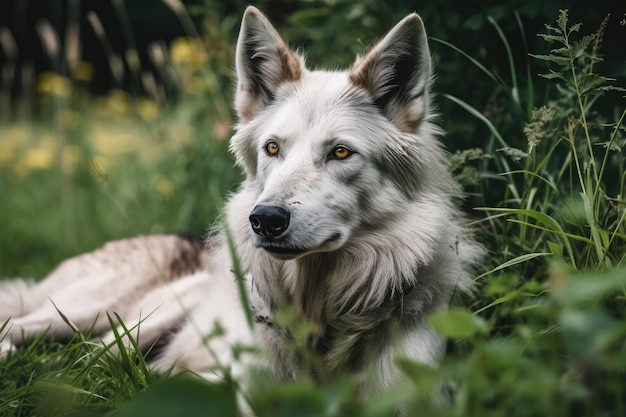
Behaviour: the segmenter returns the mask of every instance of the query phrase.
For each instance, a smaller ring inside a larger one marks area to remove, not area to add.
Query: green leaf
[[[419,393],[434,395],[440,387],[441,382],[437,370],[432,367],[425,364],[415,362],[415,361],[403,358],[397,358],[396,363],[400,370],[411,379],[411,381],[417,386]]]
[[[563,37],[560,35],[541,34],[539,35],[544,41],[551,42],[558,42],[562,43],[565,41]]]
[[[185,378],[174,378],[155,385],[146,391],[141,393],[131,400],[121,405],[118,410],[112,413],[112,417],[170,417],[174,416],[197,417],[215,416],[226,417],[239,417],[234,388],[226,383],[212,384],[197,379]]]
[[[570,63],[570,59],[568,58],[563,57],[554,55],[542,55],[530,54],[531,57],[541,60],[556,63],[560,65],[567,65]]]
[[[621,325],[603,310],[587,310],[567,309],[560,314],[559,321],[560,328],[564,340],[570,351],[577,357],[593,361],[597,360],[599,355],[615,340],[623,338],[623,324]]]
[[[272,390],[263,392],[263,395],[257,395],[252,400],[254,411],[260,417],[289,417],[293,416],[310,417],[325,415],[325,399],[322,391],[315,388],[312,384],[304,383],[294,383],[277,386]]]
[[[557,19],[557,24],[560,29],[565,32],[567,28],[568,16],[568,11],[566,10],[561,9],[560,11],[559,9],[559,16]]]
[[[626,268],[620,268],[607,271],[591,272],[580,274],[566,278],[563,283],[557,285],[553,292],[553,297],[562,304],[567,305],[572,305],[597,301],[609,294],[623,289],[626,285]]]
[[[557,243],[551,241],[547,241],[548,246],[550,250],[554,257],[558,259],[562,259],[563,251],[564,247],[563,244]]]
[[[477,334],[486,332],[487,328],[486,323],[479,317],[464,309],[458,308],[452,308],[452,309],[436,313],[428,318],[429,324],[441,335],[449,338],[458,339],[472,336]]]
[[[538,74],[540,77],[545,78],[550,80],[553,79],[558,79],[563,81],[568,82],[568,81],[561,73],[552,71],[550,73],[544,74]]]

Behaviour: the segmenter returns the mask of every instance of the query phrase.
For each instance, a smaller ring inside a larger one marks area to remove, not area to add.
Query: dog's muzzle
[[[254,232],[258,235],[268,238],[275,238],[281,236],[287,229],[289,225],[290,213],[286,210],[277,206],[273,206],[257,205],[252,211],[249,217],[250,224]]]

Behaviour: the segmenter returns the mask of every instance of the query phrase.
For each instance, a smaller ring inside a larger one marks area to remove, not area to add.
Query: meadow
[[[399,400],[407,402],[408,415],[447,416],[626,416],[626,139],[624,90],[626,70],[623,56],[603,55],[604,33],[626,16],[614,16],[581,25],[556,9],[531,46],[510,38],[511,31],[528,38],[519,13],[508,21],[502,15],[476,12],[465,23],[503,51],[498,66],[479,49],[430,34],[440,81],[436,90],[452,168],[467,192],[466,213],[489,254],[476,274],[473,294],[458,294],[448,311],[431,316],[432,327],[450,339],[448,352],[436,368],[404,360],[398,362],[412,383],[373,398],[355,399],[352,394],[356,382],[346,377],[321,388],[308,381],[286,385],[272,385],[259,375],[259,388],[249,398],[258,416],[392,416]],[[167,232],[205,233],[217,217],[224,198],[241,178],[227,149],[234,119],[232,111],[231,57],[241,9],[221,19],[207,6],[199,18],[171,0],[172,13],[185,29],[186,36],[151,47],[157,78],[128,64],[119,76],[135,79],[141,94],[117,87],[103,94],[92,94],[86,87],[96,68],[78,58],[68,63],[68,73],[46,72],[36,77],[36,113],[20,110],[20,103],[7,105],[0,116],[0,279],[15,277],[42,278],[59,260],[94,248],[111,239],[146,233]],[[153,373],[139,353],[114,355],[85,333],[62,345],[39,337],[0,362],[0,416],[237,416],[236,397],[240,387],[231,378],[211,385],[188,376],[171,378]],[[365,2],[361,5],[326,1],[320,9],[300,7],[284,18],[287,39],[314,38],[321,46],[311,49],[310,58],[321,64],[352,59],[356,38],[362,46],[372,41],[365,33],[382,33],[404,8]],[[469,74],[480,79],[481,91],[471,93],[457,84]],[[429,398],[443,386],[452,393],[450,403],[433,403]],[[338,14],[355,24],[330,42],[330,34],[337,33]],[[133,60],[111,51],[108,62]],[[609,76],[602,75],[606,68],[619,68]]]

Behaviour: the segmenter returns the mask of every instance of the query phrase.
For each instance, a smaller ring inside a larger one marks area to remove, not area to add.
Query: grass
[[[321,388],[306,382],[282,386],[269,384],[262,374],[250,399],[258,416],[391,416],[399,400],[407,402],[407,410],[430,416],[621,416],[626,414],[626,309],[626,177],[624,107],[620,89],[598,73],[604,21],[596,32],[581,36],[582,26],[569,23],[564,10],[542,36],[551,50],[529,57],[522,76],[514,72],[520,67],[508,53],[508,78],[493,72],[468,53],[440,40],[441,47],[453,47],[505,92],[515,112],[504,127],[460,97],[441,95],[465,110],[474,123],[486,125],[489,136],[478,150],[467,150],[454,155],[452,167],[477,200],[502,189],[498,204],[481,204],[475,225],[490,254],[477,275],[474,296],[459,296],[450,310],[431,317],[432,326],[451,340],[449,352],[435,369],[402,359],[398,362],[411,383],[377,397],[355,400],[351,394],[356,382],[346,377]],[[233,41],[217,31],[203,47],[197,37],[173,43],[166,66],[179,75],[168,81],[182,87],[184,98],[172,106],[157,96],[140,100],[117,90],[98,100],[85,95],[73,80],[50,73],[39,80],[44,115],[34,123],[28,119],[5,119],[0,127],[0,188],[7,197],[0,204],[0,231],[0,274],[41,277],[55,262],[115,238],[148,232],[177,231],[203,233],[219,212],[220,199],[240,178],[226,149],[231,119],[228,94],[220,87],[225,45]],[[152,373],[141,355],[114,355],[87,336],[78,333],[63,345],[38,337],[0,363],[0,416],[82,416],[237,415],[237,384],[229,378],[211,385],[190,377],[169,378]],[[455,394],[452,401],[438,405],[428,399],[444,385]],[[512,48],[494,18],[490,20],[509,52]],[[536,89],[542,77],[550,83],[545,96]],[[540,63],[548,65],[541,78],[530,72]],[[183,9],[174,7],[180,19],[187,22]]]

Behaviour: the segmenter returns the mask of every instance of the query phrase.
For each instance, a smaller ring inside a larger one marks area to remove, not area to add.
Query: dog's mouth
[[[325,240],[319,245],[308,247],[295,246],[289,245],[284,242],[279,242],[263,239],[258,246],[268,252],[272,255],[280,259],[293,259],[309,253],[318,252],[322,252],[332,250],[329,246],[334,242],[340,239],[340,233],[334,233],[332,236]]]

